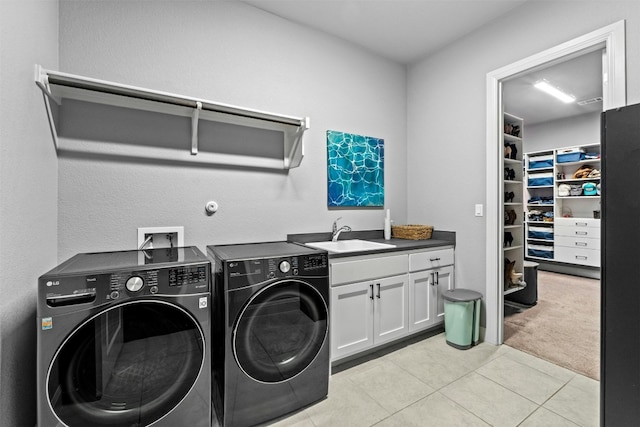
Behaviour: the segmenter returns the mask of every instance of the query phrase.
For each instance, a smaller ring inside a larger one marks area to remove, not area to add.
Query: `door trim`
[[[498,345],[503,343],[503,276],[501,272],[503,268],[502,249],[503,221],[500,213],[503,202],[503,195],[501,189],[502,168],[500,167],[503,155],[502,142],[503,117],[502,86],[503,81],[545,64],[599,49],[604,47],[606,54],[603,63],[603,110],[626,106],[626,86],[625,21],[621,20],[592,32],[488,73],[486,79],[486,112],[486,206],[486,288],[485,292],[486,314],[486,330],[485,341]]]

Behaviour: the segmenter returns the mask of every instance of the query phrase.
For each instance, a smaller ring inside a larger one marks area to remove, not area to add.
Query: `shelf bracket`
[[[198,123],[200,111],[202,110],[202,102],[198,101],[196,103],[196,107],[193,111],[192,116],[192,130],[191,153],[193,155],[198,155]]]
[[[289,137],[289,142],[285,144],[285,151],[284,168],[289,169],[294,168],[299,166],[304,156],[304,143],[303,139],[305,131],[309,129],[310,125],[310,121],[309,117],[305,117],[301,121],[296,130]]]
[[[57,105],[61,105],[61,100],[57,98],[51,93],[51,89],[49,83],[49,78],[46,70],[43,69],[41,65],[35,64],[35,83],[49,99],[53,100]]]
[[[48,76],[40,65],[36,64],[35,67],[35,79],[36,85],[40,88],[43,93],[43,99],[51,132],[55,150],[58,151],[59,146],[56,126],[50,103],[52,99],[57,105],[61,105],[61,101],[55,98],[51,93]]]

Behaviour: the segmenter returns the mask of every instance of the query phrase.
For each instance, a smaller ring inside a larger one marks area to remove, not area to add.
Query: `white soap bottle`
[[[391,236],[391,224],[390,213],[390,209],[387,209],[386,214],[386,216],[384,222],[384,239],[386,240],[390,240]]]

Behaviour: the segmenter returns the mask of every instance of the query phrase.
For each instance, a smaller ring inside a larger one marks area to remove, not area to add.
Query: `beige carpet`
[[[504,343],[512,347],[536,356],[599,381],[600,371],[600,281],[593,279],[542,271],[538,271],[538,302],[535,306],[521,310],[515,310],[505,305]]]

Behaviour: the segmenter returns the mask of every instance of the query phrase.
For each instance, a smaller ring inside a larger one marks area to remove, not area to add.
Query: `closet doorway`
[[[486,141],[487,151],[487,201],[486,246],[487,250],[486,267],[486,322],[485,341],[496,344],[502,344],[504,339],[504,270],[503,249],[504,227],[503,161],[504,155],[503,141],[504,121],[503,84],[511,80],[540,69],[549,67],[583,55],[587,53],[604,50],[605,56],[603,67],[603,97],[602,109],[605,110],[626,105],[625,43],[624,20],[613,24],[538,54],[487,74],[487,136]]]
[[[504,262],[515,261],[517,268],[513,280],[505,275],[503,339],[505,344],[597,380],[600,375],[600,198],[596,190],[600,180],[600,117],[603,110],[603,62],[606,58],[604,50],[600,49],[533,70],[503,81],[503,105],[506,128],[511,117],[518,117],[517,139],[505,137],[505,144],[518,146],[517,162],[505,162],[504,192],[505,196],[505,212],[517,212],[516,225],[505,226]],[[569,96],[563,101],[537,88],[541,82],[564,91]],[[525,282],[527,287],[516,286]]]

